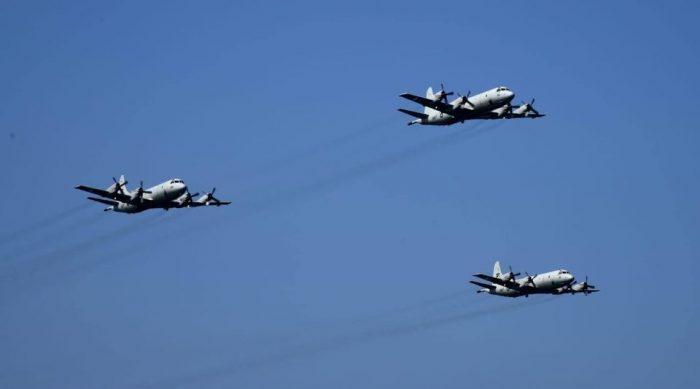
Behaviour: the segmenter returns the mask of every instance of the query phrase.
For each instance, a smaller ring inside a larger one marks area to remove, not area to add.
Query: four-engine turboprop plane
[[[219,206],[231,204],[229,201],[221,201],[213,196],[216,188],[193,201],[193,199],[198,193],[190,194],[186,185],[183,180],[175,178],[164,182],[148,189],[143,189],[143,182],[140,183],[140,187],[132,192],[126,188],[127,182],[123,174],[118,181],[113,178],[114,183],[105,190],[81,185],[74,188],[94,194],[102,197],[87,197],[88,199],[108,205],[105,211],[110,211],[126,213],[137,213],[145,210],[157,208],[168,210],[172,208],[186,208],[213,205]]]
[[[517,107],[510,104],[515,95],[510,89],[504,86],[500,86],[470,97],[470,92],[465,96],[460,96],[450,102],[446,98],[454,92],[445,92],[444,88],[437,93],[433,93],[432,86],[427,89],[426,96],[422,97],[408,93],[404,93],[399,96],[424,106],[423,113],[413,111],[401,108],[399,111],[417,118],[407,124],[438,125],[450,125],[467,120],[490,119],[537,118],[545,116],[533,108],[534,99],[529,103],[523,103]]]
[[[532,276],[526,273],[526,277],[520,278],[515,278],[521,273],[514,273],[510,268],[508,273],[501,273],[500,261],[495,261],[493,272],[491,276],[484,274],[474,274],[475,277],[488,281],[490,284],[477,281],[469,281],[480,287],[477,293],[486,293],[508,297],[518,297],[523,295],[527,297],[531,294],[552,294],[557,295],[567,293],[575,294],[582,293],[585,295],[600,291],[594,286],[588,283],[587,275],[584,282],[574,284],[575,280],[574,276],[566,270],[561,269]]]

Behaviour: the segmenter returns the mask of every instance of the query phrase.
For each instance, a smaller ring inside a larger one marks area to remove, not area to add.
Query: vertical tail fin
[[[118,181],[122,189],[123,194],[128,195],[130,195],[130,193],[127,188],[126,186],[127,182],[125,178],[124,174],[122,174],[119,179],[119,181]]]
[[[432,87],[428,87],[427,91],[426,92],[426,98],[432,100],[436,97],[435,96]],[[440,112],[429,107],[424,107],[424,114],[429,115]]]
[[[500,261],[496,261],[494,265],[493,272],[493,277],[499,278],[502,273],[501,272],[501,270]]]

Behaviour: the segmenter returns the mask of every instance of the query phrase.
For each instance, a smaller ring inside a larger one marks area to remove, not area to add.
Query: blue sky
[[[545,380],[569,387],[689,387],[700,349],[699,264],[700,138],[695,108],[698,85],[697,6],[694,2],[547,2],[451,3],[440,6],[419,2],[300,2],[274,4],[98,2],[8,2],[0,5],[0,147],[5,199],[0,206],[0,386],[28,388],[221,387],[454,388],[491,386],[496,382],[539,383]],[[520,101],[535,97],[544,119],[465,124],[448,128],[411,126],[395,108],[418,108],[397,95],[407,91],[418,93],[441,83],[462,94],[507,84]],[[133,183],[153,185],[171,177],[182,177],[194,192],[217,187],[217,196],[234,201],[230,207],[123,215],[105,213],[72,187],[81,184],[103,187],[122,172]],[[564,267],[604,290],[593,296],[532,297],[513,300],[480,295],[466,282],[474,272],[490,272],[495,258],[519,271],[534,273]]]

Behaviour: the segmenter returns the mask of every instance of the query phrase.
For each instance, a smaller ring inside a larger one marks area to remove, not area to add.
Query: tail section
[[[122,174],[120,177],[118,182],[122,190],[122,191],[125,195],[129,195],[129,192],[126,186],[127,182],[124,175]]]
[[[428,119],[428,115],[423,113],[416,112],[404,109],[399,109],[400,112],[407,114],[416,118],[416,119],[411,121],[407,123],[409,126],[415,124],[423,124],[423,121]]]
[[[478,290],[477,289],[477,293],[488,293],[497,288],[492,283],[491,285],[480,282],[474,281],[469,281],[469,282],[478,286],[482,288]]]
[[[431,100],[435,100],[435,95],[433,91],[432,87],[428,87],[428,88],[426,92],[426,98]],[[436,110],[426,106],[425,108],[424,106],[424,114],[429,116],[436,113],[440,113]]]
[[[502,274],[501,270],[500,261],[496,261],[494,265],[493,272],[493,277],[499,278],[501,275]]]
[[[402,109],[397,109],[401,112],[419,119],[427,119],[428,117],[428,115],[421,113],[404,109],[400,108]]]

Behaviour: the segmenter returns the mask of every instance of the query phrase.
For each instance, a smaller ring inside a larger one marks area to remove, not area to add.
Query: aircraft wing
[[[410,100],[424,106],[429,107],[444,113],[449,113],[454,110],[454,107],[441,101],[436,101],[423,97],[418,96],[408,93],[404,93],[399,96],[409,100]]]
[[[511,289],[517,290],[521,290],[523,288],[519,284],[512,281],[507,280],[503,280],[499,278],[494,277],[484,274],[474,274],[474,277],[480,278],[493,283],[504,286]]]
[[[186,207],[191,207],[212,206],[218,206],[227,205],[231,204],[231,201],[213,201],[205,202],[193,201],[183,206]]]
[[[75,189],[81,190],[87,192],[106,198],[110,198],[124,202],[128,202],[130,199],[130,197],[120,193],[116,192],[113,193],[105,190],[81,185],[75,187]],[[95,199],[90,197],[89,197],[91,199]]]

